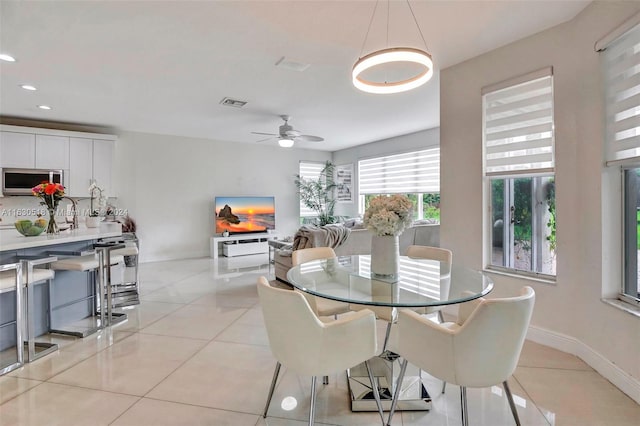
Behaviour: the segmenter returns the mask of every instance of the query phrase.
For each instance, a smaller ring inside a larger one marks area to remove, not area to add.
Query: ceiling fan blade
[[[250,132],[253,134],[262,135],[277,136],[279,135],[271,133],[257,132]]]
[[[308,135],[300,135],[296,137],[296,140],[310,142],[317,142],[324,141],[324,138],[316,136]]]
[[[267,141],[275,140],[278,138],[270,137],[268,138],[267,138],[256,141],[256,143],[266,142]]]

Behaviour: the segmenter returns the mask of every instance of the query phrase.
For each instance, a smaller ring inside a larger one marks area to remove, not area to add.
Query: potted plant
[[[301,200],[305,206],[317,212],[319,225],[322,226],[336,222],[336,218],[334,215],[334,210],[336,201],[335,196],[335,190],[341,186],[334,182],[334,172],[335,166],[328,160],[317,179],[304,179],[301,175],[297,174],[294,182],[297,188]]]
[[[118,219],[122,226],[122,230],[123,236],[125,240],[131,240],[136,241],[137,246],[137,237],[136,235],[137,225],[134,219],[127,215],[122,218]],[[126,255],[124,257],[125,265],[128,267],[136,265],[137,260],[135,255]]]
[[[101,210],[106,204],[107,197],[104,193],[104,189],[98,186],[96,182],[93,182],[88,189],[90,194],[90,204],[89,217],[85,220],[87,228],[95,228],[99,226],[100,220],[100,214]],[[97,202],[95,201],[97,198]]]

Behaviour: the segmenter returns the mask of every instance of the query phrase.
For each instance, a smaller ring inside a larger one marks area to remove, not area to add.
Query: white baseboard
[[[577,339],[573,337],[538,327],[530,326],[527,335],[527,339],[540,344],[577,356],[640,405],[640,381],[634,378],[605,357]]]

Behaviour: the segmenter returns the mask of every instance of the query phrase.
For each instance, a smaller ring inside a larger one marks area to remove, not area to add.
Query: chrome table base
[[[400,365],[397,354],[387,351],[382,354],[369,360],[370,367],[378,388],[383,408],[386,412],[390,410],[394,391],[400,369]],[[423,384],[417,367],[409,365],[403,383],[396,411],[423,411],[431,409],[431,398]],[[373,390],[366,367],[363,363],[347,371],[347,376],[351,401],[351,410],[355,412],[374,411],[378,410],[373,394]]]

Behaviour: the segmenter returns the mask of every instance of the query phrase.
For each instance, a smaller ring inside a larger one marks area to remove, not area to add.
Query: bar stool
[[[32,362],[42,357],[54,352],[58,349],[58,345],[54,343],[42,342],[36,342],[35,337],[34,318],[35,312],[33,304],[34,302],[34,285],[47,282],[48,290],[50,292],[50,284],[56,273],[50,269],[34,268],[35,266],[48,265],[58,260],[56,257],[25,257],[21,256],[20,259],[22,266],[24,277],[24,284],[26,288],[25,308],[27,347],[27,362]],[[47,331],[51,332],[51,308],[49,303],[47,310]]]
[[[111,326],[113,323],[113,301],[112,292],[111,265],[115,265],[124,262],[124,257],[120,255],[112,255],[111,251],[118,249],[122,249],[126,246],[120,243],[106,242],[94,243],[94,248],[97,250],[99,263],[99,276],[100,314],[101,324],[105,324],[105,326]],[[106,305],[106,323],[105,320],[104,304],[105,291],[107,296]],[[126,320],[126,314],[119,314],[124,316]]]
[[[139,297],[139,251],[137,239],[126,239],[118,241],[124,244],[123,248],[112,250],[111,254],[112,256],[116,255],[125,256],[125,267],[126,265],[126,257],[131,256],[135,256],[135,264],[134,281],[125,281],[120,285],[112,285],[113,295],[113,307],[120,307],[136,305],[140,304]]]
[[[61,255],[66,254],[68,257],[61,258],[51,264],[51,268],[55,270],[81,272],[93,272],[95,280],[94,290],[93,315],[98,315],[100,321],[96,326],[83,330],[74,330],[58,328],[52,329],[52,333],[65,334],[83,338],[100,330],[107,326],[105,319],[103,307],[104,305],[105,281],[105,270],[109,270],[109,278],[107,282],[110,282],[110,268],[105,268],[105,264],[114,265],[124,262],[123,256],[110,256],[109,263],[100,262],[100,255],[97,256],[95,251],[89,254],[74,252],[62,252],[56,251],[49,254]],[[126,319],[126,314],[118,314],[118,318]]]
[[[0,363],[0,375],[5,374],[13,370],[21,367],[24,363],[24,348],[22,334],[22,292],[20,291],[22,287],[22,264],[19,262],[0,265],[0,294],[15,291],[16,294],[15,299],[15,321],[11,321],[4,325],[0,326],[0,330],[5,327],[14,325],[16,329],[15,335],[16,339],[16,361],[5,365]],[[11,272],[13,270],[16,272]]]

